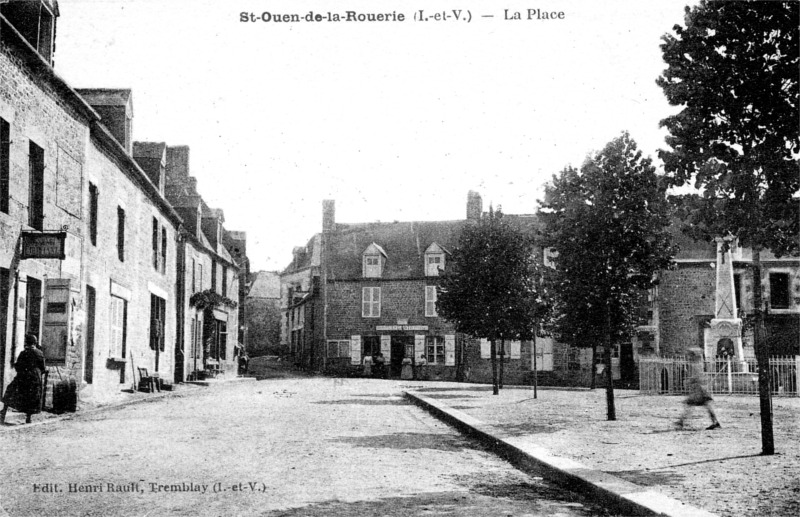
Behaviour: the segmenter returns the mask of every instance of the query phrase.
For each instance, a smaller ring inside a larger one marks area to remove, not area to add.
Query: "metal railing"
[[[695,372],[699,373],[707,390],[713,394],[757,395],[759,391],[757,366],[754,358],[739,359],[718,357],[710,360],[698,361],[685,357],[639,357],[640,380],[640,392],[650,394],[661,394],[674,395],[687,393],[686,382]],[[769,362],[772,394],[776,396],[798,396],[798,386],[800,386],[800,356],[792,357],[770,357]]]

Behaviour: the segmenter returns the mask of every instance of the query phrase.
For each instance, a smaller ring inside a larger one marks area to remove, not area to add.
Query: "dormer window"
[[[425,276],[439,276],[442,271],[443,273],[445,266],[445,258],[447,251],[436,243],[432,243],[425,252]]]
[[[387,257],[385,252],[379,245],[372,243],[364,252],[362,256],[362,270],[364,278],[382,278],[383,266]]]
[[[56,19],[59,15],[57,2],[50,0],[14,0],[7,2],[1,2],[0,12],[45,60],[52,66],[54,46]]]

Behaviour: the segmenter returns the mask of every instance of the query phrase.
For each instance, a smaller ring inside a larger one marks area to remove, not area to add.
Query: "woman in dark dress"
[[[9,385],[2,399],[4,405],[0,413],[0,423],[4,423],[7,410],[10,408],[26,414],[26,423],[31,423],[31,415],[41,411],[42,393],[42,375],[45,370],[45,362],[43,354],[37,347],[37,338],[31,334],[25,336],[25,348],[18,357],[14,365],[17,373],[15,377]]]

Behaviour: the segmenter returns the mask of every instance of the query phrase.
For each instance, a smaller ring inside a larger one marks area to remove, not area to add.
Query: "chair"
[[[160,391],[160,379],[157,373],[151,376],[146,368],[137,367],[140,378],[138,385],[138,391],[140,391],[152,393],[156,391]]]

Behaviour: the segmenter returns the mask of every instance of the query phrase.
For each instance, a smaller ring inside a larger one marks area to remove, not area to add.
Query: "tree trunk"
[[[591,372],[591,380],[590,389],[593,390],[596,388],[597,366],[596,368],[597,362],[597,347],[596,340],[592,340],[592,349]]]
[[[754,312],[754,345],[757,362],[759,385],[760,412],[762,443],[762,455],[774,455],[774,442],[772,418],[771,384],[769,363],[770,351],[770,345],[766,337],[762,293],[762,275],[759,248],[753,247],[753,290]]]
[[[493,338],[490,342],[490,355],[491,359],[492,373],[493,395],[498,395],[499,393],[498,377],[497,362],[497,357],[496,342]]]
[[[607,302],[606,307],[604,341],[605,339],[605,358],[606,380],[607,417],[607,420],[611,421],[616,420],[614,398],[612,369],[611,346],[611,339],[610,308]]]
[[[498,385],[500,389],[503,389],[504,366],[505,352],[505,340],[501,338],[499,369],[499,380]]]
[[[538,398],[537,397],[538,385],[538,370],[536,350],[536,334],[534,331],[532,342],[533,364],[533,375],[534,395],[534,399]]]

